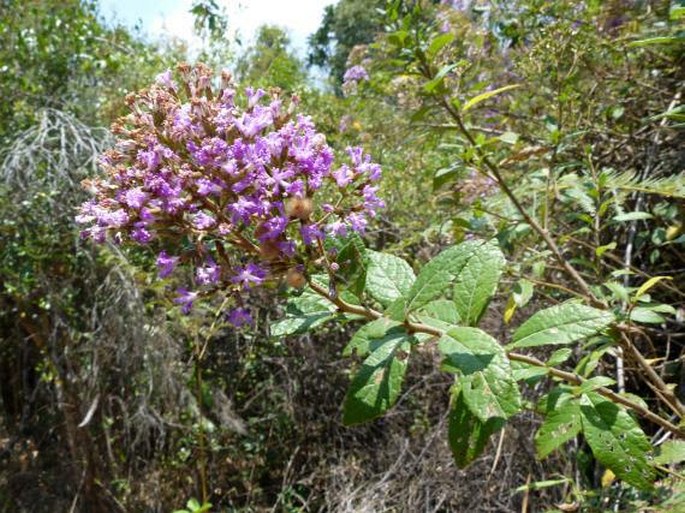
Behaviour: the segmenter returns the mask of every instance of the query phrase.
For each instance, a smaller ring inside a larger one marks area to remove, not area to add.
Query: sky
[[[275,24],[287,29],[294,49],[300,57],[306,54],[307,37],[317,29],[322,19],[324,7],[335,2],[335,0],[217,0],[217,4],[225,8],[228,14],[230,31],[238,31],[244,45],[252,40],[257,28],[264,24]],[[100,13],[108,20],[116,19],[129,27],[141,21],[143,31],[153,38],[164,34],[177,36],[188,41],[191,49],[198,46],[198,39],[193,33],[193,18],[189,11],[194,0],[100,0]]]

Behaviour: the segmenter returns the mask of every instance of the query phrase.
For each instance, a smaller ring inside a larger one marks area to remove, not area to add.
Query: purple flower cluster
[[[361,65],[355,65],[348,68],[343,75],[343,83],[342,87],[345,94],[350,94],[356,91],[357,86],[360,81],[369,81],[369,76],[367,70]]]
[[[176,301],[188,313],[195,299],[218,286],[234,294],[239,304],[242,291],[285,275],[294,266],[321,251],[323,238],[347,234],[348,230],[362,232],[383,202],[376,195],[382,170],[359,148],[347,148],[348,162],[334,166],[334,153],[308,117],[296,114],[297,97],[286,104],[277,94],[249,88],[237,91],[228,72],[222,73],[220,87],[211,87],[214,80],[211,70],[202,64],[192,67],[182,64],[177,69],[178,84],[170,71],[160,74],[152,87],[126,99],[131,112],[112,126],[118,142],[100,160],[106,175],[85,184],[96,196],[82,206],[76,219],[87,226],[81,234],[101,243],[111,233],[115,240],[164,246],[157,259],[160,278],[170,276],[179,265],[188,264],[194,268],[194,290],[180,289]],[[239,308],[232,317],[243,325],[249,316]]]
[[[347,69],[343,77],[343,81],[346,82],[353,81],[358,82],[362,80],[369,81],[369,76],[367,70],[363,66],[359,65],[355,65]]]

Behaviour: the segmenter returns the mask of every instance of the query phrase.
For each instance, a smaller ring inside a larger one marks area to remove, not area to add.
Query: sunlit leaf
[[[493,417],[509,418],[519,411],[521,398],[518,386],[514,379],[511,367],[502,347],[491,337],[480,329],[464,327],[453,327],[440,339],[439,349],[445,356],[442,366],[443,370],[460,374],[462,378],[460,382],[464,398],[472,413],[484,422]]]
[[[515,331],[510,348],[530,347],[544,345],[567,344],[594,335],[609,325],[615,319],[610,312],[579,304],[571,303],[565,303],[537,312]]]
[[[418,309],[445,292],[448,287],[455,281],[461,271],[478,249],[485,242],[479,241],[468,241],[449,248],[443,251],[426,264],[421,270],[414,283],[406,296],[405,308],[407,312]]]
[[[366,292],[382,304],[386,306],[398,298],[407,294],[415,280],[415,275],[410,265],[404,260],[393,255],[367,250],[366,255],[368,259],[368,267],[366,273]]]
[[[465,400],[462,392],[457,388],[453,397],[449,416],[448,437],[453,456],[458,467],[465,468],[482,454],[491,435],[501,429],[505,425],[505,420],[500,418],[492,418],[484,422],[472,413]]]
[[[399,396],[406,369],[411,348],[412,337],[401,327],[394,327],[389,329],[384,337],[370,341],[368,350],[370,354],[365,360],[350,384],[343,407],[343,422],[347,425],[357,424],[371,420],[385,413],[396,401]]]
[[[647,455],[651,452],[651,445],[648,439],[635,420],[622,408],[594,392],[590,392],[580,398],[581,417],[583,433],[595,457],[614,472],[617,477],[640,489],[649,489],[653,487],[655,474],[647,459]]]
[[[457,308],[462,323],[468,325],[477,325],[496,289],[505,264],[505,258],[496,243],[492,241],[477,247],[462,269],[457,277],[454,289],[454,302]]]
[[[481,94],[473,98],[466,102],[462,108],[462,112],[466,112],[475,106],[484,101],[497,95],[510,90],[520,87],[520,84],[515,84],[513,85],[509,85],[490,91]]]

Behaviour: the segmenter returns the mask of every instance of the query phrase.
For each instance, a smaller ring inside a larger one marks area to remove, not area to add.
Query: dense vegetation
[[[311,36],[308,62],[299,61],[282,28],[264,25],[248,48],[224,38],[228,21],[215,0],[195,0],[192,11],[205,45],[198,59],[217,69],[177,63],[195,59],[179,41],[151,42],[135,31],[105,23],[94,0],[0,0],[0,512],[213,511],[427,511],[678,511],[684,507],[685,396],[685,136],[685,4],[674,0],[551,2],[541,0],[387,1],[340,0],[326,10],[319,29]],[[246,143],[281,148],[232,169],[226,182],[218,172],[247,152]],[[175,194],[148,184],[162,175]]]

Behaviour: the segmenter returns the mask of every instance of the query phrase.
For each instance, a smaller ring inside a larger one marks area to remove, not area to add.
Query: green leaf
[[[617,247],[617,243],[615,242],[608,243],[610,244],[600,246],[595,249],[595,253],[597,257],[602,257],[602,255],[608,251],[615,249]]]
[[[505,323],[509,323],[513,316],[517,308],[523,307],[529,302],[532,297],[534,289],[533,283],[526,279],[522,279],[513,286],[511,295],[508,300],[507,304],[505,308],[504,317]]]
[[[506,419],[517,413],[521,406],[520,393],[504,350],[494,339],[480,329],[464,327],[453,327],[439,340],[439,349],[445,356],[442,366],[442,370],[462,374],[461,387],[464,398],[472,413],[484,422],[493,417]]]
[[[439,299],[430,302],[422,309],[419,315],[420,318],[425,318],[427,317],[436,319],[450,325],[459,325],[461,321],[457,308],[453,301],[445,299]]]
[[[624,114],[626,109],[622,106],[616,106],[611,109],[611,117],[616,120],[620,119]]]
[[[539,481],[517,487],[514,491],[519,493],[524,491],[531,490],[537,490],[551,487],[556,486],[568,484],[574,482],[569,478],[561,478],[563,479],[547,480]],[[547,513],[551,513],[548,510]]]
[[[665,45],[681,43],[685,36],[673,35],[675,36],[659,36],[641,40],[635,41],[628,44],[628,46],[635,46],[635,47],[656,45],[667,44]]]
[[[435,77],[431,80],[424,84],[423,88],[426,93],[432,93],[436,91],[439,87],[443,85],[443,81],[446,76],[455,69],[459,67],[460,63],[454,63],[445,66],[439,70]]]
[[[663,280],[672,280],[672,277],[666,276],[656,276],[651,278],[646,282],[642,285],[639,288],[632,298],[632,302],[634,303],[639,300],[641,296],[645,294],[647,291],[653,287],[659,282]]]
[[[433,178],[433,189],[436,190],[453,179],[457,177],[459,173],[459,167],[450,167],[448,168],[442,168],[437,170]]]
[[[429,46],[426,51],[426,56],[430,59],[434,58],[439,51],[446,46],[453,42],[456,36],[454,33],[446,32],[448,33],[441,34],[435,37],[431,42]]]
[[[673,306],[669,304],[657,303],[650,303],[652,304],[644,305],[643,307],[655,312],[668,314],[671,315],[677,315],[677,310]]]
[[[459,316],[456,307],[452,301],[444,299],[440,299],[431,302],[419,311],[417,318],[421,323],[430,326],[439,330],[446,331],[459,324]],[[418,333],[414,336],[421,342],[435,338],[434,334]]]
[[[623,222],[639,220],[644,220],[651,219],[655,216],[647,212],[639,211],[634,211],[636,212],[631,212],[623,214],[618,215],[613,218],[614,221],[619,222]]]
[[[562,348],[553,352],[547,361],[545,366],[552,367],[559,365],[567,360],[573,353],[572,349],[568,348]]]
[[[579,434],[581,430],[580,404],[577,398],[570,394],[564,389],[557,387],[547,397],[545,402],[545,420],[535,435],[536,454],[542,460],[555,450]]]
[[[622,392],[617,395],[624,397],[648,410],[651,407],[647,403],[644,398],[636,394],[628,392]]]
[[[401,386],[406,371],[412,339],[401,326],[400,328],[391,328],[383,338],[372,340],[369,345],[369,355],[364,362],[352,381],[347,393],[343,408],[343,422],[347,425],[353,425],[371,420],[385,413],[396,401],[401,391]]]
[[[406,317],[405,312],[407,301],[406,297],[400,297],[384,310],[383,315],[393,320],[403,322]]]
[[[485,92],[471,99],[465,103],[462,109],[462,112],[466,112],[478,104],[494,96],[502,93],[506,91],[514,89],[520,87],[519,83],[514,85],[509,85],[490,91]]]
[[[499,136],[499,138],[501,141],[511,145],[515,145],[519,138],[518,134],[513,132],[508,131]]]
[[[416,278],[410,265],[404,260],[393,255],[367,250],[368,266],[366,274],[366,291],[375,299],[385,306],[387,306],[398,298],[407,294]]]
[[[511,361],[512,373],[515,380],[520,381],[533,382],[537,381],[548,374],[548,368],[519,361]]]
[[[581,376],[586,378],[592,374],[597,367],[603,355],[610,351],[612,348],[612,344],[608,343],[604,343],[595,349],[585,353],[581,358],[575,368],[575,372]]]
[[[308,287],[307,287],[300,296],[294,297],[289,299],[286,309],[286,317],[272,324],[270,328],[271,337],[282,337],[292,335],[305,333],[335,317],[336,313],[336,309],[334,305]]]
[[[654,463],[661,465],[677,464],[685,461],[685,441],[681,440],[667,440],[660,448],[660,454],[654,458]]]
[[[516,311],[517,307],[512,295],[508,299],[503,315],[503,319],[506,325],[510,322],[513,316]]]
[[[367,261],[366,254],[367,250],[361,237],[357,233],[353,233],[338,244],[336,262],[340,265],[340,270],[336,273],[336,277],[341,279],[352,293],[360,297],[363,292],[366,283]]]
[[[677,2],[672,2],[670,11],[669,16],[671,21],[675,21],[685,19],[685,5],[682,5],[682,1],[680,6]]]
[[[467,405],[462,392],[458,390],[453,396],[449,418],[448,437],[453,456],[458,467],[465,468],[477,458],[484,450],[491,435],[501,429],[506,422],[500,418],[493,418],[484,422],[472,413]]]
[[[667,321],[663,316],[649,308],[641,307],[637,307],[632,309],[629,316],[631,321],[642,323],[657,324],[661,324]]]
[[[595,334],[609,325],[615,319],[610,312],[575,303],[565,303],[537,312],[515,331],[511,344],[507,348],[531,347],[545,345],[568,344]]]
[[[599,388],[613,385],[617,382],[614,379],[607,376],[596,376],[586,380],[581,384],[577,386],[573,387],[574,394],[579,395],[595,390]]]
[[[418,309],[433,299],[442,294],[457,277],[479,246],[483,245],[483,241],[468,241],[444,250],[425,265],[420,272],[416,280],[407,294],[404,306],[405,313]]]
[[[581,419],[584,436],[598,461],[613,471],[616,476],[639,489],[652,489],[655,476],[654,470],[648,463],[647,456],[651,451],[651,444],[635,420],[623,409],[594,392],[590,392],[580,398]]]
[[[355,352],[360,356],[364,357],[368,355],[371,349],[371,342],[374,340],[383,339],[391,331],[403,325],[399,322],[391,320],[385,317],[381,317],[362,326],[354,335],[343,351],[343,356],[350,356]]]
[[[629,301],[629,294],[627,289],[622,284],[615,282],[607,282],[603,285],[610,290],[615,298],[628,303]]]
[[[498,283],[506,262],[503,254],[495,242],[491,241],[477,247],[462,269],[457,278],[454,289],[454,301],[463,324],[470,325],[477,325],[497,287]]]

